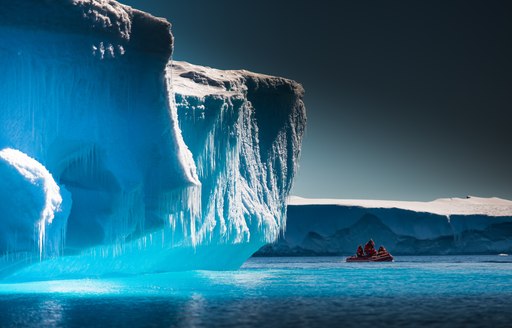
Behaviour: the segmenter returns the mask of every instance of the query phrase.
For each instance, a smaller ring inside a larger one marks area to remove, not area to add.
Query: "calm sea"
[[[0,327],[415,327],[419,326],[444,327],[512,327],[512,257],[497,256],[475,256],[397,257],[394,263],[345,263],[343,258],[330,257],[318,258],[251,258],[239,271],[221,272],[199,271],[101,279],[55,281],[18,284],[0,284]]]

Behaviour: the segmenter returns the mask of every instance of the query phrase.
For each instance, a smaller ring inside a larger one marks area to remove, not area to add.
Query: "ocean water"
[[[512,327],[512,257],[497,256],[439,256],[397,257],[393,263],[345,263],[342,257],[302,258],[251,258],[240,270],[225,272],[200,271],[98,279],[55,281],[14,284],[0,284],[0,327],[415,327],[421,325],[436,327]]]

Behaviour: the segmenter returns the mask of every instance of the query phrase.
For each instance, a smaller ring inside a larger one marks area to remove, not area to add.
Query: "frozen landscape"
[[[174,29],[169,21],[112,0],[0,0],[0,243],[0,327],[404,327],[430,325],[438,327],[509,326],[512,285],[512,200],[475,197],[440,199],[429,202],[324,199],[312,199],[290,196],[297,171],[306,124],[305,90],[301,84],[289,79],[240,70],[222,70],[174,60]],[[264,38],[276,37],[290,28],[300,38],[300,51],[285,60],[301,62],[301,69],[319,71],[319,61],[305,61],[304,47],[312,47],[324,57],[331,54],[301,29],[302,18],[293,16],[303,2],[280,11],[283,1],[264,8],[265,15],[255,26]],[[395,255],[393,263],[348,263],[344,259],[371,237]],[[261,32],[274,13],[293,15],[292,24],[281,20],[275,35]],[[322,90],[337,103],[346,91],[334,88]],[[223,35],[234,35],[241,26],[233,25],[227,31],[214,25],[207,27]],[[272,60],[281,52],[266,45],[262,50]],[[186,16],[201,30],[203,22],[191,11]],[[226,16],[214,19],[231,21],[228,5],[219,3]],[[307,28],[313,28],[313,11],[307,11]],[[315,173],[328,158],[316,158]],[[333,52],[339,66],[343,54]],[[164,0],[160,5],[179,6]]]
[[[378,245],[384,245],[391,253],[401,255],[489,254],[512,253],[512,201],[496,198],[482,198],[476,197],[439,199],[428,202],[366,200],[308,199],[293,196],[288,199],[288,211],[287,230],[277,243],[265,246],[256,254],[262,256],[300,256],[323,255],[346,255],[354,253],[358,245],[364,243],[372,237]]]

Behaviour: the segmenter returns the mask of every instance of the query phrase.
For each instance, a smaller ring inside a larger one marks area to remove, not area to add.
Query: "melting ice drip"
[[[111,0],[73,0],[54,2],[31,0],[20,2],[0,0],[0,64],[3,73],[0,78],[0,147],[3,151],[0,174],[5,182],[2,191],[10,201],[0,206],[4,217],[0,223],[0,253],[11,255],[0,258],[0,276],[42,279],[58,275],[93,275],[118,272],[128,273],[203,268],[232,268],[238,266],[264,243],[275,240],[285,225],[285,201],[296,169],[305,122],[302,86],[292,81],[240,71],[225,72],[182,63],[167,66],[174,46],[169,23]],[[43,262],[12,272],[3,269],[23,257],[30,257],[35,248]]]

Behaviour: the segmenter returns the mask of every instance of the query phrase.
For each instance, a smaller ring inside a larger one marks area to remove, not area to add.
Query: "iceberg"
[[[0,278],[9,280],[32,280],[199,269],[230,269],[239,267],[251,254],[266,243],[275,241],[285,226],[286,202],[297,166],[306,120],[302,85],[290,80],[243,71],[222,71],[171,60],[174,40],[167,21],[110,0],[23,1],[17,2],[0,0],[0,68],[0,173],[4,182],[1,188],[3,216],[0,222]]]
[[[490,254],[510,253],[512,249],[512,201],[496,198],[484,198],[476,197],[439,199],[427,202],[366,200],[311,199],[293,196],[288,199],[287,231],[277,242],[265,246],[255,254],[261,256],[338,255],[353,254],[358,246],[371,238],[383,245],[394,255]]]

